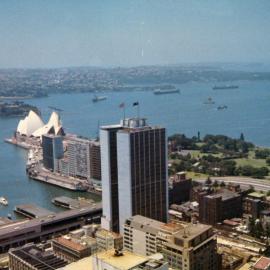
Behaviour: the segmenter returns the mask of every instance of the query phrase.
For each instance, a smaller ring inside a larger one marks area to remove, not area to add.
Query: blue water
[[[166,127],[169,135],[179,131],[189,136],[195,136],[199,130],[202,136],[206,134],[224,134],[234,137],[239,137],[242,131],[246,139],[262,146],[270,146],[270,82],[266,81],[254,82],[242,81],[238,83],[241,88],[233,90],[222,90],[216,91],[212,90],[212,83],[190,83],[180,86],[182,94],[176,94],[155,96],[152,92],[114,92],[103,94],[109,96],[106,101],[92,103],[93,94],[65,94],[53,95],[47,98],[35,99],[26,101],[39,107],[42,113],[42,117],[47,121],[51,111],[47,106],[54,106],[64,110],[61,114],[63,125],[67,133],[76,133],[84,136],[93,137],[97,136],[98,125],[118,123],[123,114],[122,110],[117,106],[124,101],[126,105],[126,116],[137,116],[137,109],[132,107],[132,102],[139,101],[140,105],[140,115],[147,117],[149,123]],[[0,206],[0,216],[5,216],[12,211],[15,205],[25,203],[34,203],[55,211],[60,211],[50,203],[51,199],[56,196],[65,195],[73,197],[82,196],[93,197],[92,195],[79,193],[48,185],[28,179],[25,174],[26,151],[3,142],[4,138],[10,137],[16,127],[19,120],[18,118],[0,119],[0,196],[6,196],[10,203],[8,207]],[[209,105],[202,104],[211,96],[217,104]],[[215,108],[220,105],[227,105],[229,109],[220,111]]]

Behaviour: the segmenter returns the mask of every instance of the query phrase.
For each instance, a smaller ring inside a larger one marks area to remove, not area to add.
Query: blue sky
[[[0,0],[0,68],[21,67],[52,67],[75,66],[126,66],[160,64],[173,64],[207,62],[270,62],[270,0],[264,0],[174,0],[109,0]]]

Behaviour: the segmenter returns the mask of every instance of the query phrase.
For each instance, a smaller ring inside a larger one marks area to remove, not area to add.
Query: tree
[[[208,176],[205,182],[206,185],[211,185],[212,184],[212,180],[211,180],[210,176]]]
[[[220,184],[220,187],[225,187],[226,185],[224,181],[223,180]]]
[[[217,180],[215,180],[213,184],[213,188],[214,186],[215,188],[219,186],[219,184]]]
[[[199,143],[201,141],[200,132],[201,131],[198,131],[197,135],[197,139]]]
[[[241,141],[245,141],[245,138],[243,133],[240,134],[240,139]]]

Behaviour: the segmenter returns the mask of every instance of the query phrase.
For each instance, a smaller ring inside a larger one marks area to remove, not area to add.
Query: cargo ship
[[[213,90],[220,90],[233,89],[237,89],[240,87],[237,85],[222,85],[224,86],[220,85],[222,86],[215,86],[214,85]]]
[[[165,90],[157,89],[152,92],[156,95],[169,94],[180,93],[180,90],[178,89],[171,89]]]

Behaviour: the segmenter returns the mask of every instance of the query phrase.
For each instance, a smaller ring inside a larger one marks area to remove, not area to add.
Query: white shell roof
[[[40,137],[43,135],[47,134],[53,130],[54,130],[53,134],[58,134],[62,127],[59,115],[55,112],[52,112],[52,113],[49,120],[47,124],[44,125],[38,129],[33,132],[32,135],[35,137]]]
[[[26,117],[22,120],[20,120],[17,128],[17,132],[18,132],[22,135],[30,136],[34,131],[42,127],[44,124],[42,120],[38,114],[31,110]]]

